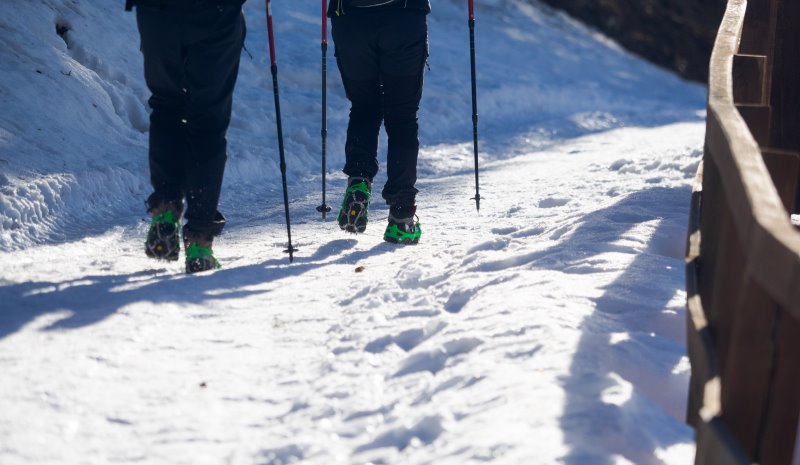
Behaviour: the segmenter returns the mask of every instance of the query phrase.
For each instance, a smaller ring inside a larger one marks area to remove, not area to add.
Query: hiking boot
[[[162,260],[175,261],[179,259],[180,245],[180,212],[165,205],[153,210],[153,215],[148,232],[145,244],[145,252],[148,257]]]
[[[186,273],[190,274],[205,271],[222,268],[220,262],[215,258],[213,254],[211,241],[203,240],[190,241],[185,242],[186,248],[185,255]]]
[[[368,222],[368,210],[371,199],[371,183],[368,179],[359,177],[351,177],[348,181],[348,187],[345,192],[343,201],[337,219],[340,228],[351,233],[364,233]]]
[[[384,234],[384,240],[388,242],[402,244],[417,244],[421,236],[421,230],[419,221],[415,214],[416,207],[397,207],[391,206],[387,227]]]

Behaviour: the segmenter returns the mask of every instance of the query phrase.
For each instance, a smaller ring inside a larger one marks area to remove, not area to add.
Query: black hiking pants
[[[209,240],[222,231],[226,219],[217,211],[227,153],[226,133],[231,117],[233,92],[238,73],[240,53],[244,43],[245,25],[241,5],[210,0],[176,0],[165,6],[137,5],[137,23],[140,32],[146,82],[152,94],[149,103],[152,110],[151,117],[149,156],[151,180],[154,191],[147,201],[148,209],[154,209],[166,202],[180,207],[186,198],[186,224],[184,232],[189,237],[202,237]]]
[[[332,18],[332,34],[335,45],[335,54],[347,97],[352,102],[345,149],[346,163],[343,172],[351,177],[364,177],[372,180],[378,171],[377,151],[380,126],[384,124],[388,136],[387,165],[388,180],[381,194],[389,205],[400,207],[414,206],[417,190],[414,186],[417,178],[417,161],[419,149],[417,113],[423,90],[423,73],[428,54],[426,14],[422,11],[399,9],[386,9],[375,11],[354,11]]]

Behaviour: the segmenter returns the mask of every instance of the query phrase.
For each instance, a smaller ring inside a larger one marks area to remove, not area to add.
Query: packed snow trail
[[[0,388],[2,463],[67,463],[133,461],[160,463],[416,463],[685,463],[691,452],[692,433],[681,421],[687,371],[683,345],[682,236],[686,216],[687,180],[696,164],[700,124],[685,124],[656,129],[622,129],[486,166],[486,199],[516,199],[497,209],[491,200],[480,217],[471,211],[463,175],[422,183],[425,241],[416,247],[399,247],[381,242],[382,210],[376,210],[367,234],[353,238],[314,218],[314,198],[308,196],[294,211],[307,211],[297,229],[302,252],[291,266],[280,252],[279,208],[265,221],[231,231],[218,246],[225,268],[209,275],[183,277],[180,265],[163,266],[142,258],[141,239],[145,226],[124,227],[75,243],[40,247],[7,254],[1,298],[6,304],[0,350],[5,381]],[[545,195],[527,200],[529,184],[516,182],[523,175]]]
[[[59,126],[53,131],[69,140],[63,156],[73,165],[67,170],[27,145],[35,140],[24,126],[2,141],[3,159],[18,151],[2,181],[4,223],[0,282],[0,464],[62,464],[66,463],[285,464],[683,464],[692,460],[692,431],[683,422],[688,367],[684,342],[683,248],[690,184],[700,156],[702,91],[634,59],[563,17],[512,1],[480,1],[479,55],[482,103],[482,211],[474,212],[468,89],[467,53],[457,54],[467,31],[460,3],[441,1],[431,17],[432,71],[425,91],[419,201],[424,240],[416,247],[399,247],[381,241],[387,211],[381,201],[374,202],[366,235],[352,236],[339,231],[332,217],[323,222],[314,208],[319,202],[314,122],[305,123],[305,113],[316,115],[312,60],[285,45],[282,72],[300,89],[284,97],[291,149],[293,236],[300,251],[291,266],[284,254],[285,228],[275,160],[260,160],[274,139],[266,82],[259,5],[248,2],[249,47],[257,59],[244,63],[231,138],[231,163],[222,203],[230,226],[215,248],[225,268],[213,273],[185,277],[181,265],[146,260],[141,248],[147,225],[138,214],[146,186],[143,136],[103,135],[122,152],[107,156],[115,171],[106,172],[102,161],[69,149],[79,135],[94,144],[105,127],[92,121],[76,136]],[[130,17],[85,2],[46,1],[74,30],[72,55],[81,47],[78,28],[87,16],[131,32]],[[316,1],[284,4],[278,35],[302,50],[315,11]],[[0,16],[26,24],[39,7],[5,5]],[[342,146],[343,99],[336,88],[334,125],[332,147]],[[107,49],[91,51],[85,41],[82,56],[103,52],[109,62],[97,69],[125,69]],[[334,175],[330,187],[334,205],[345,184],[341,175]],[[97,226],[98,211],[82,211],[98,202],[106,208],[105,222]],[[17,124],[25,126],[26,112],[14,106]],[[507,54],[534,58],[508,65]],[[447,89],[464,87],[466,95],[456,97]],[[116,96],[113,84],[100,91]],[[7,117],[1,129],[12,134]]]

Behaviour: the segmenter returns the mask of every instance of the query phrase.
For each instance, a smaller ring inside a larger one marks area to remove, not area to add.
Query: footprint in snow
[[[398,312],[395,318],[403,318],[426,317],[434,317],[440,315],[441,311],[434,309],[425,309],[421,310],[406,310]]]
[[[392,447],[402,450],[406,448],[414,442],[418,442],[427,445],[433,443],[444,431],[444,419],[441,415],[425,416],[411,427],[401,426],[389,429],[376,437],[375,439],[368,443],[358,447],[355,451],[357,453],[381,448]]]
[[[512,226],[510,227],[504,227],[494,228],[490,231],[496,235],[509,235],[514,233],[518,231],[519,229],[518,227]]]
[[[467,304],[475,293],[474,289],[455,290],[450,296],[444,306],[445,310],[450,313],[459,313]]]
[[[571,199],[551,197],[543,199],[538,202],[538,207],[543,209],[554,208],[560,207],[566,205],[570,202]]]
[[[482,243],[472,247],[467,251],[467,255],[473,254],[477,252],[484,251],[493,251],[502,250],[506,248],[508,244],[508,240],[501,238],[497,238]]]
[[[262,450],[260,453],[262,460],[266,460],[265,465],[274,465],[299,462],[303,460],[305,457],[304,451],[298,446],[294,444],[282,447]]]
[[[385,351],[388,346],[392,344],[396,345],[405,351],[408,352],[432,337],[448,325],[443,321],[431,321],[422,328],[416,328],[403,331],[396,335],[387,335],[374,340],[368,343],[364,350],[371,353],[379,353]]]
[[[470,388],[486,378],[483,376],[471,376],[467,377],[463,376],[454,376],[440,383],[431,390],[422,393],[413,401],[411,405],[416,406],[422,405],[431,402],[436,395],[445,391],[452,391]]]
[[[446,365],[449,359],[470,352],[483,343],[482,339],[474,338],[462,338],[447,342],[441,347],[433,350],[415,353],[406,358],[400,365],[399,369],[392,377],[400,377],[414,373],[426,371],[435,374],[442,370]]]
[[[512,235],[513,238],[526,238],[531,237],[538,236],[545,232],[548,229],[544,226],[539,225],[519,230]]]
[[[425,270],[415,266],[409,268],[402,271],[398,276],[398,283],[402,289],[416,289],[427,288],[435,285],[447,280],[450,275],[449,273],[439,274],[427,274]]]

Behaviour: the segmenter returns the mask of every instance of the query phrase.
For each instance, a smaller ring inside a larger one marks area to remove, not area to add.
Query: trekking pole
[[[472,116],[473,126],[473,135],[475,174],[475,187],[476,193],[474,199],[476,202],[476,207],[479,212],[480,208],[479,180],[478,139],[478,123],[477,100],[476,66],[475,49],[475,40],[474,31],[475,27],[474,4],[474,0],[468,0],[469,18],[470,44],[471,66],[472,102],[472,106],[473,112]]]
[[[293,253],[297,251],[292,245],[289,207],[288,192],[286,174],[286,167],[282,129],[278,84],[278,74],[271,6],[271,0],[266,0],[267,21],[271,66],[275,104],[280,162],[280,169],[282,177],[282,182],[288,240],[288,249],[283,252],[289,254],[290,262],[293,262]]]
[[[322,56],[322,127],[321,131],[322,143],[322,204],[317,207],[317,211],[321,213],[324,220],[327,213],[331,211],[331,207],[326,204],[326,160],[327,118],[327,57],[326,59],[328,45],[327,36],[327,0],[322,0],[322,40],[321,44]]]

